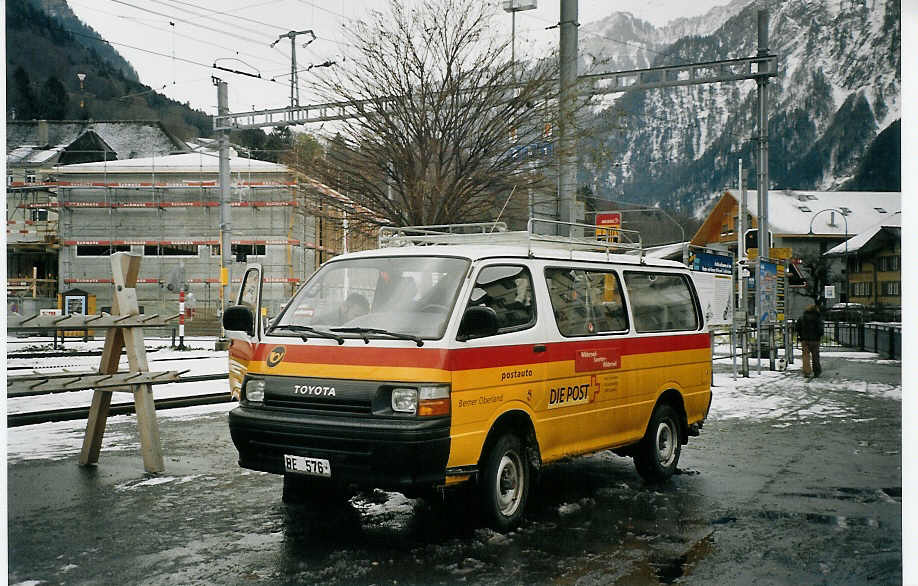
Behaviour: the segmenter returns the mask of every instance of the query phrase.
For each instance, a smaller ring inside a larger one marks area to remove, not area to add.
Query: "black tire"
[[[636,470],[645,481],[652,482],[661,482],[667,480],[675,473],[681,452],[681,420],[677,411],[670,404],[663,403],[656,406],[652,414],[645,436],[636,447],[633,458]]]
[[[525,456],[524,446],[519,437],[510,432],[499,437],[482,459],[479,487],[482,510],[487,524],[498,531],[506,531],[515,527],[521,519],[527,502],[530,484],[530,469]]]
[[[283,485],[282,502],[289,504],[307,504],[319,508],[334,504],[340,504],[347,501],[347,497],[342,488],[330,481],[297,474],[283,474]]]

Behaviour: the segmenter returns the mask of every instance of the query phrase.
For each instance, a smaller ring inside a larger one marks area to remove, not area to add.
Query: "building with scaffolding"
[[[11,120],[6,123],[7,292],[11,309],[32,314],[39,309],[56,305],[59,245],[58,210],[48,205],[57,199],[53,168],[77,163],[120,160],[136,157],[187,151],[188,145],[176,137],[159,121],[148,120],[118,121],[96,120]]]
[[[220,279],[221,257],[219,163],[216,152],[202,150],[195,152],[119,160],[106,160],[53,167],[52,181],[41,184],[50,196],[47,201],[23,204],[25,210],[42,209],[58,217],[54,236],[59,247],[56,287],[58,293],[75,287],[97,297],[97,306],[102,312],[111,307],[112,279],[109,257],[114,252],[127,251],[144,256],[137,286],[139,302],[145,313],[174,314],[178,308],[178,289],[185,288],[195,316],[189,328],[205,334],[218,331],[217,317],[222,306]],[[230,159],[233,281],[237,283],[246,262],[258,262],[264,266],[265,286],[263,299],[269,316],[274,314],[297,286],[326,259],[343,251],[369,247],[374,240],[347,224],[352,202],[332,189],[279,164],[244,158],[233,152]]]

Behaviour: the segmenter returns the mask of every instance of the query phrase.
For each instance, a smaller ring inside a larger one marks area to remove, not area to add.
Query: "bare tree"
[[[806,278],[805,285],[799,289],[795,289],[796,294],[812,299],[814,304],[825,304],[824,287],[837,282],[842,278],[831,267],[831,262],[822,254],[816,251],[801,254],[801,267]]]
[[[511,194],[525,202],[527,189],[553,183],[551,130],[556,127],[557,59],[547,59],[514,67],[506,41],[499,41],[490,24],[496,8],[478,0],[436,0],[410,6],[403,0],[391,0],[388,13],[374,12],[368,20],[355,22],[349,33],[352,50],[342,65],[324,72],[328,75],[317,82],[317,90],[329,101],[351,102],[360,116],[343,122],[338,135],[327,148],[324,158],[315,162],[312,172],[382,219],[396,225],[436,224],[494,219]],[[520,209],[518,200],[508,209]]]

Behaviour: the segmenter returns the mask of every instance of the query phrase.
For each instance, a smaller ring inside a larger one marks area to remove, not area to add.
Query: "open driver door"
[[[254,357],[256,349],[262,338],[264,326],[261,309],[263,270],[261,264],[251,264],[246,267],[234,304],[224,311],[222,322],[226,335],[230,339],[229,356],[229,381],[231,397],[236,400],[240,399],[243,380]]]

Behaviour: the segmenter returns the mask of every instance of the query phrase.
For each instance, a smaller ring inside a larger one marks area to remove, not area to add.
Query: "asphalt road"
[[[74,457],[12,462],[8,468],[9,582],[88,584],[434,583],[719,584],[901,584],[901,402],[887,397],[800,381],[792,372],[751,392],[786,400],[790,386],[802,409],[800,416],[710,419],[701,434],[683,449],[679,474],[663,486],[644,485],[629,460],[605,452],[547,468],[521,529],[504,535],[484,528],[462,498],[437,506],[382,492],[362,493],[342,508],[320,511],[281,504],[281,478],[239,469],[223,412],[189,419],[163,418],[160,423],[167,472],[157,477],[144,477],[138,449],[104,450],[98,467],[79,468]],[[826,377],[899,385],[898,365],[857,363],[825,356]],[[109,430],[133,433],[133,418],[110,421]],[[822,413],[817,407],[824,402],[834,407]]]

